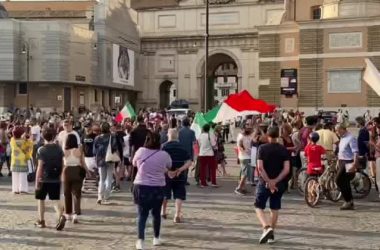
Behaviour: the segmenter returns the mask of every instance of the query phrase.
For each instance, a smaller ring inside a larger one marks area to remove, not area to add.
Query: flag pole
[[[204,97],[204,113],[208,112],[207,111],[207,103],[208,99],[207,95],[208,79],[208,66],[209,48],[209,0],[206,0],[206,17],[205,15],[206,21],[206,25],[205,44],[205,70]]]

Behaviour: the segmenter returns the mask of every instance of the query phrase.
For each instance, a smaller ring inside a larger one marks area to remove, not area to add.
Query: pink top
[[[172,161],[168,153],[164,151],[160,150],[153,150],[143,147],[138,149],[133,159],[133,165],[137,167],[138,171],[134,183],[135,185],[156,186],[162,187],[166,185],[165,174],[172,165]]]

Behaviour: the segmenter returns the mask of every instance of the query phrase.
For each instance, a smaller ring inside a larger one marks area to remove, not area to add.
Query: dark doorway
[[[71,111],[71,88],[69,87],[65,87],[64,90],[64,111],[67,112]]]
[[[173,84],[171,81],[166,81],[162,82],[159,88],[160,99],[160,103],[159,107],[162,109],[167,108],[170,106],[170,89]]]
[[[206,94],[207,98],[204,97],[205,83],[203,79],[201,82],[201,87],[202,99],[201,101],[203,109],[206,105],[206,110],[210,109],[227,98],[229,94],[233,94],[238,92],[238,67],[236,63],[233,58],[226,54],[220,53],[209,56],[207,77]]]

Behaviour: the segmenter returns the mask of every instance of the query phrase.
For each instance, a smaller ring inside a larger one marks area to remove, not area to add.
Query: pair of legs
[[[182,210],[183,200],[179,199],[175,199],[175,218],[181,218],[182,216]],[[167,210],[168,200],[166,199],[163,201],[161,213],[164,216],[168,215],[167,214]]]
[[[376,183],[378,188],[380,188],[380,158],[377,158],[376,161],[376,167],[374,172],[373,175],[374,176],[376,177]]]
[[[39,222],[43,222],[44,224],[45,218],[45,201],[48,194],[50,200],[54,202],[54,208],[56,212],[57,218],[58,219],[62,216],[63,210],[63,206],[61,202],[60,201],[60,192],[61,184],[58,179],[57,182],[53,183],[39,183],[39,187],[35,190],[35,197],[38,201],[38,206]]]
[[[210,177],[212,185],[216,185],[216,174],[217,164],[215,156],[199,156],[198,158],[200,166],[200,184],[203,186],[207,186],[206,177],[208,169],[210,170]]]
[[[27,193],[28,191],[28,189],[27,172],[13,172],[12,177],[12,192],[15,193]]]
[[[154,238],[160,238],[161,216],[161,209],[164,197],[164,187],[156,187],[139,185],[135,185],[133,194],[134,198],[134,201],[137,206],[138,218],[138,240],[145,240],[145,234],[146,222],[150,213],[152,214],[153,220]]]
[[[125,176],[125,167],[123,163],[123,162],[116,163],[114,173],[116,187],[120,189],[121,182],[122,180]]]
[[[73,203],[74,205],[74,215],[77,216],[81,214],[81,195],[82,183],[81,179],[76,181],[65,181],[64,184],[65,207],[65,213],[70,216],[73,212]]]
[[[346,170],[346,164],[351,162],[344,161],[339,159],[338,164],[338,170],[336,178],[336,183],[340,190],[342,194],[343,198],[347,203],[352,202],[353,202],[353,197],[350,183],[353,178],[355,175],[355,173],[348,173]]]
[[[99,178],[98,197],[98,201],[106,201],[109,199],[111,190],[113,177],[114,163],[110,163],[105,166],[99,168]]]
[[[269,219],[267,218],[264,210],[262,209],[256,208],[256,214],[263,228],[270,227],[274,230],[276,228],[279,214],[279,210],[270,210],[270,215]]]
[[[183,203],[186,199],[186,181],[184,180],[167,180],[166,186],[165,189],[165,197],[162,206],[161,214],[162,214],[164,218],[166,218],[168,201],[174,198],[175,202],[175,210],[176,208],[174,219],[175,222],[181,222],[182,214],[182,207]]]
[[[250,178],[252,177],[252,171],[251,160],[249,159],[242,159],[241,161],[240,159],[241,167],[241,175],[238,187],[236,187],[240,190],[246,190],[246,181]]]
[[[279,211],[281,208],[281,202],[282,196],[287,186],[286,182],[277,184],[278,191],[273,193],[268,189],[264,183],[260,181],[257,186],[256,191],[255,208],[256,206],[256,214],[261,224],[264,229],[269,227],[274,230],[276,228],[279,215]],[[270,206],[270,219],[268,220],[265,214],[266,203],[269,200]]]

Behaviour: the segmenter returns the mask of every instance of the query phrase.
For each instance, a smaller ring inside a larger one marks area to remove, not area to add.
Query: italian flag
[[[207,113],[204,116],[207,121],[217,123],[221,122],[235,119],[239,116],[256,115],[264,113],[273,113],[276,107],[265,102],[265,101],[253,98],[248,91],[245,90],[237,94],[233,94],[228,97],[221,105],[215,107]]]
[[[196,138],[198,139],[201,133],[202,133],[202,129],[204,125],[208,124],[208,121],[204,118],[203,113],[199,112],[198,111],[195,115],[194,120],[191,126],[191,128],[195,133]]]
[[[117,116],[116,115],[115,121],[118,122],[122,122],[127,118],[132,118],[136,117],[136,114],[133,108],[129,102],[127,102]]]
[[[363,76],[363,80],[375,91],[378,96],[380,96],[380,74],[378,70],[375,65],[374,65],[370,59],[366,58],[365,60],[366,64],[366,68]]]

